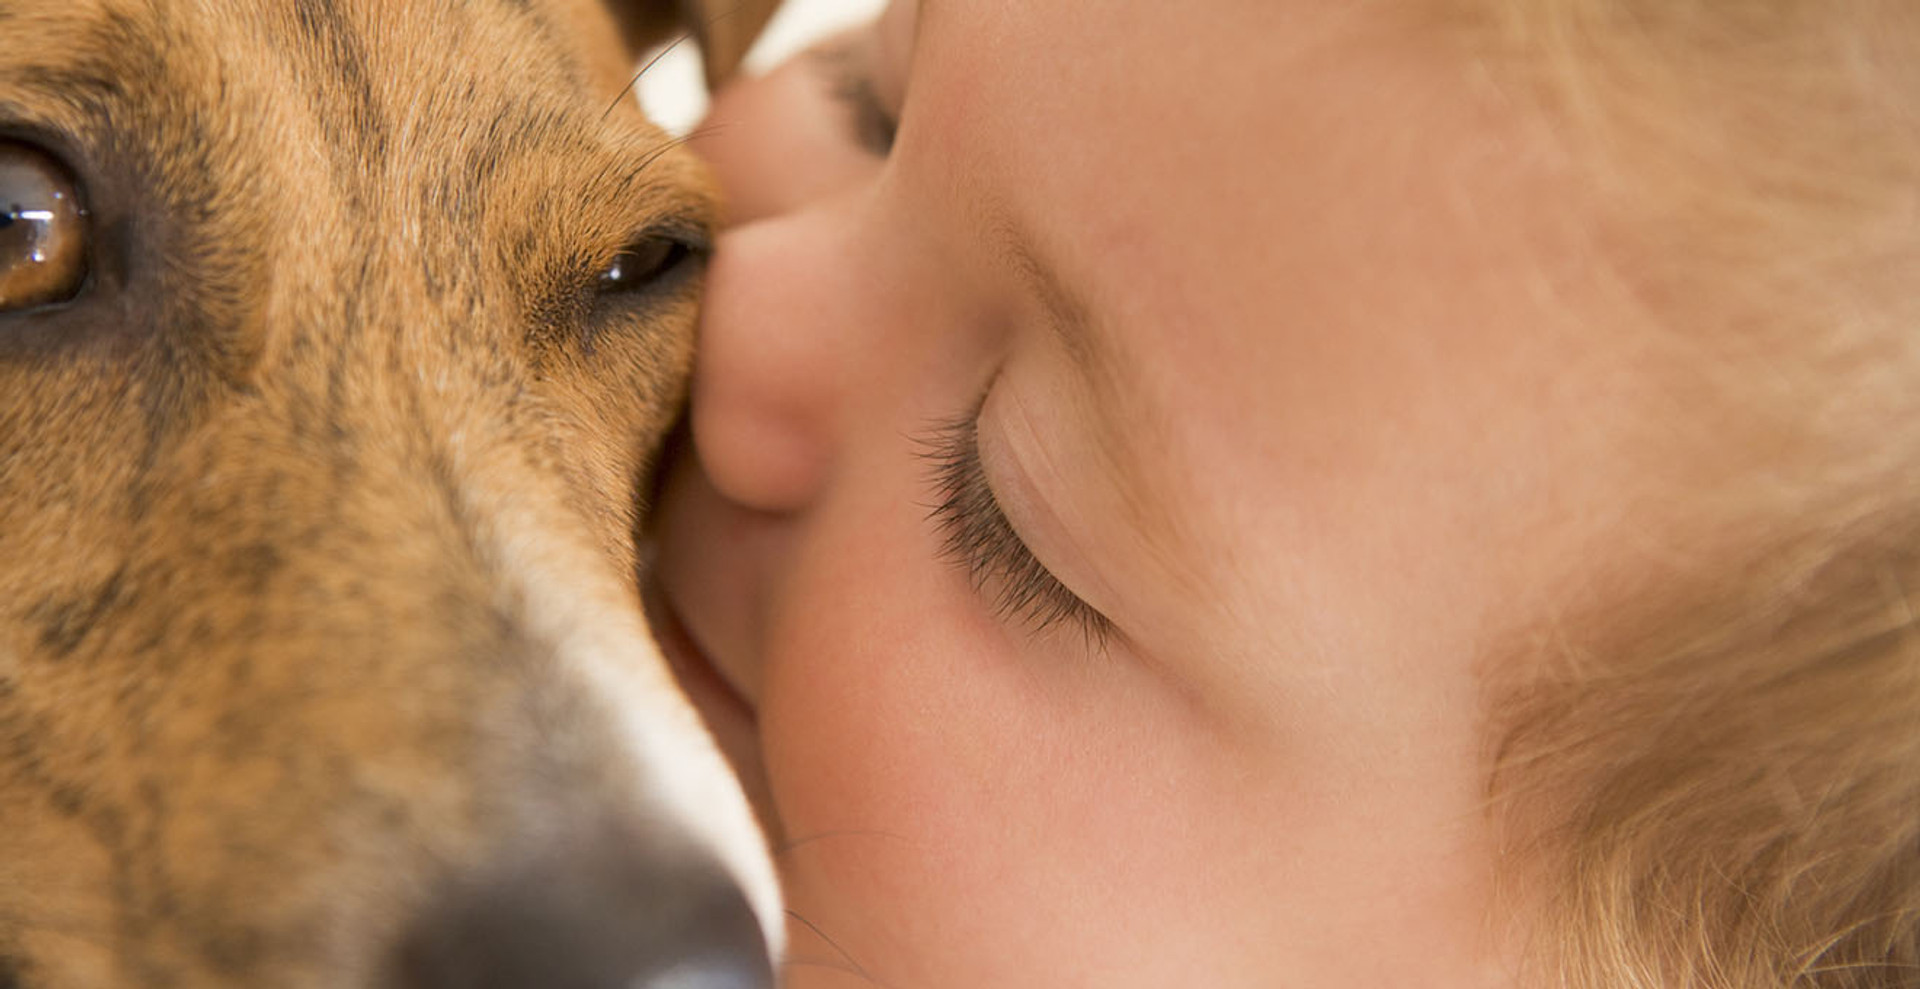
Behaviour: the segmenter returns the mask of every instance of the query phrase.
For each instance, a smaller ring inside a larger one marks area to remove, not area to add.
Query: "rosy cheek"
[[[1093,947],[1115,959],[1135,949],[1129,933],[1156,928],[1164,955],[1178,956],[1178,916],[1204,917],[1219,887],[1198,860],[1189,812],[1197,800],[1182,785],[1212,788],[1195,750],[1169,743],[1169,714],[1156,688],[1123,672],[1089,669],[1090,658],[1014,655],[1006,639],[958,603],[931,599],[893,616],[818,608],[774,635],[793,650],[775,660],[761,720],[775,795],[789,834],[783,863],[794,888],[793,908],[836,938],[874,947],[912,969],[885,973],[907,984],[984,984],[1002,976],[1026,979],[1064,960],[1056,946]],[[993,959],[980,958],[980,944],[996,945]],[[972,983],[955,983],[955,971],[972,972]]]
[[[966,666],[981,663],[983,648],[960,636],[929,642],[929,630],[947,623],[923,618],[917,629],[876,614],[851,615],[819,610],[809,620],[774,631],[787,650],[771,660],[762,727],[777,798],[791,840],[813,843],[809,853],[845,866],[872,859],[925,868],[930,861],[964,854],[970,844],[966,836],[993,812],[997,788],[1006,785],[1004,745],[1013,741],[1004,721],[1013,715],[1008,700]],[[926,601],[922,616],[940,606]],[[858,835],[814,840],[817,835]]]

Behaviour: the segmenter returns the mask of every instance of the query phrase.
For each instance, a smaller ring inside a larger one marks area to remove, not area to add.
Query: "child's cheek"
[[[1223,891],[1209,849],[1221,836],[1204,832],[1195,815],[1219,821],[1217,760],[1206,758],[1146,677],[1087,669],[1098,658],[1015,655],[1014,642],[963,602],[944,604],[935,597],[917,611],[884,615],[844,608],[815,608],[774,636],[795,651],[772,661],[762,724],[775,800],[784,819],[789,847],[783,857],[795,911],[840,943],[852,942],[885,958],[884,977],[900,984],[1035,984],[1036,974],[1053,970],[1074,982],[1107,965],[1166,967],[1170,985],[1211,965],[1195,931],[1182,926],[1214,913]]]

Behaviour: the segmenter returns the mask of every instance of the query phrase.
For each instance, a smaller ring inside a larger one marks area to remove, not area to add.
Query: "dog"
[[[720,210],[703,168],[623,96],[641,51],[684,28],[700,36],[713,80],[729,72],[770,12],[769,1],[582,0],[0,0],[0,506],[0,987],[769,987],[783,925],[775,879],[750,811],[649,637],[637,588],[650,465],[683,400],[703,258]]]

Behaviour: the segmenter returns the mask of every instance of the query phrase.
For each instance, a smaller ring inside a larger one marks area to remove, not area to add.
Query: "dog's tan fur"
[[[718,765],[645,639],[635,592],[636,520],[650,458],[682,399],[698,277],[671,277],[644,293],[599,294],[596,277],[626,245],[657,232],[698,237],[714,224],[716,204],[700,168],[621,97],[636,53],[621,37],[646,39],[669,22],[655,7],[610,11],[597,0],[0,0],[0,132],[51,149],[79,174],[91,214],[91,283],[70,305],[0,315],[0,987],[397,985],[391,958],[409,925],[447,891],[567,829],[618,831],[651,822],[658,782],[629,756],[636,723],[682,740],[698,774]],[[772,5],[747,2],[708,57],[723,72]]]

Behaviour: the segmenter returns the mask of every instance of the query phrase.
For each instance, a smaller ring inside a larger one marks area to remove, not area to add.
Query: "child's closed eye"
[[[982,468],[977,445],[978,412],[939,425],[924,439],[926,459],[932,464],[939,498],[930,515],[944,537],[943,556],[966,571],[973,586],[988,598],[1001,618],[1022,620],[1035,633],[1061,623],[1078,628],[1092,646],[1103,647],[1113,632],[1112,621],[1066,587],[1036,558],[1002,511]]]
[[[857,36],[850,36],[815,49],[810,58],[822,74],[830,97],[845,108],[849,116],[849,133],[861,149],[878,157],[886,157],[892,150],[898,127],[897,122],[880,97],[874,78],[872,60],[866,46],[861,44]]]

